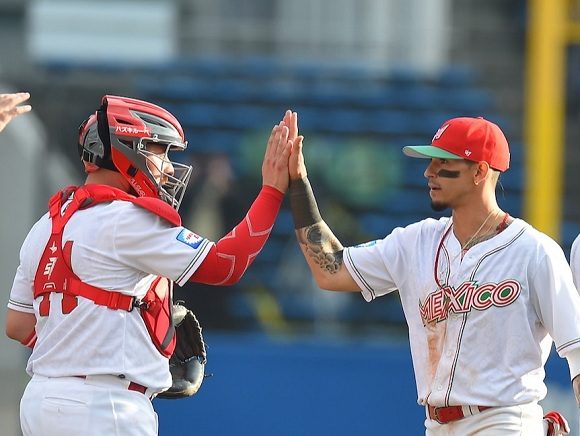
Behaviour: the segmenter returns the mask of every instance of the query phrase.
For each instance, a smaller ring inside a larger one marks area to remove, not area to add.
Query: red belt
[[[463,418],[483,411],[492,408],[488,406],[465,406],[472,413],[465,414],[462,406],[434,407],[436,406],[427,405],[428,414],[429,418],[443,424],[459,420]]]
[[[134,382],[130,382],[127,387],[128,390],[140,392],[140,393],[145,394],[148,388],[140,384]],[[88,377],[83,375],[84,376],[74,376],[80,378],[85,379]]]
[[[136,391],[139,392],[143,394],[147,391],[147,387],[144,386],[134,382],[130,382],[128,386],[128,390]]]

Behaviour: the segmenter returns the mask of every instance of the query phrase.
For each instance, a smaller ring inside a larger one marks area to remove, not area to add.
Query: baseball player
[[[495,188],[500,174],[508,169],[510,156],[507,140],[498,126],[482,118],[454,118],[445,122],[433,137],[431,145],[404,147],[403,152],[408,156],[428,159],[425,173],[433,210],[451,209],[451,216],[436,220],[430,218],[393,231],[383,239],[345,248],[322,219],[309,182],[302,152],[302,137],[297,137],[297,126],[291,126],[290,137],[295,143],[290,159],[290,198],[298,242],[319,287],[327,290],[360,292],[367,302],[398,289],[408,327],[419,403],[426,409],[426,435],[544,435],[549,424],[552,434],[566,433],[565,421],[558,422],[559,416],[550,415],[543,421],[543,411],[538,403],[546,394],[544,367],[554,341],[559,356],[567,358],[576,398],[580,403],[580,299],[563,252],[557,243],[525,222],[500,209],[496,201]]]
[[[9,122],[15,117],[19,115],[31,111],[31,105],[20,105],[30,98],[30,94],[26,92],[22,92],[20,93],[16,93],[0,94],[0,132],[4,129]]]
[[[140,100],[108,95],[103,97],[101,107],[80,126],[79,154],[88,175],[85,185],[68,187],[51,197],[48,212],[31,229],[20,250],[20,262],[10,294],[6,324],[6,335],[33,349],[26,368],[31,378],[22,397],[20,411],[23,435],[157,435],[157,420],[150,399],[172,385],[168,359],[176,345],[171,318],[171,282],[181,285],[189,281],[226,286],[237,282],[263,247],[272,228],[289,181],[288,164],[291,144],[288,140],[288,126],[295,114],[287,112],[283,120],[273,128],[265,152],[262,168],[263,186],[244,218],[233,230],[217,242],[213,242],[182,226],[178,211],[192,168],[171,160],[169,154],[186,148],[183,130],[176,118],[161,107]]]

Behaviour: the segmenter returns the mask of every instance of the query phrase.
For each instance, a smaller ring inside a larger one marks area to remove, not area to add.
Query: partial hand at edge
[[[9,122],[15,117],[21,114],[28,112],[32,109],[30,105],[18,106],[22,103],[30,98],[30,94],[26,92],[22,92],[20,93],[0,94],[0,132],[4,129]]]

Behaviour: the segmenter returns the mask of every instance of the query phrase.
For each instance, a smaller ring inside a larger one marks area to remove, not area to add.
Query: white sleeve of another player
[[[580,288],[580,234],[575,240],[572,245],[570,256],[570,264],[572,271],[574,282],[577,288]]]
[[[566,357],[572,350],[580,349],[580,296],[573,282],[572,273],[562,250],[556,242],[551,240],[543,245],[546,251],[543,259],[535,266],[536,270],[531,281],[532,302],[534,302],[536,311],[545,327],[555,342],[557,352],[562,357]]]

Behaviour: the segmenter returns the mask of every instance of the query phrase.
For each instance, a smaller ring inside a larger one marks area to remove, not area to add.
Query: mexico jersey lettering
[[[498,284],[492,283],[487,283],[479,285],[475,282],[464,282],[456,290],[451,286],[446,286],[428,295],[426,299],[419,304],[419,311],[424,324],[443,321],[447,319],[450,312],[457,314],[470,312],[472,310],[485,310],[491,307],[503,307],[511,304],[517,299],[521,291],[521,286],[516,280],[506,280]]]
[[[580,297],[574,286],[570,269],[562,250],[555,241],[537,231],[522,220],[516,219],[501,233],[474,246],[462,258],[460,244],[453,234],[451,218],[429,219],[395,230],[391,234],[375,243],[345,248],[344,263],[367,302],[398,289],[408,326],[419,403],[437,406],[458,405],[502,406],[540,400],[546,393],[542,368],[549,354],[553,340],[560,356],[564,357],[573,350],[580,349],[580,325],[575,321],[580,310]]]

